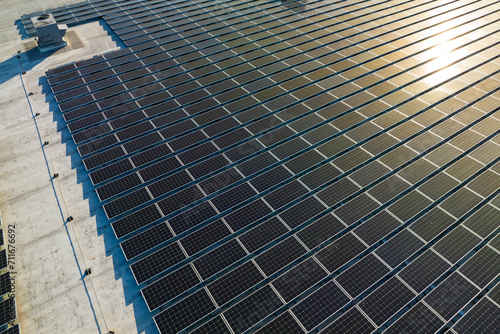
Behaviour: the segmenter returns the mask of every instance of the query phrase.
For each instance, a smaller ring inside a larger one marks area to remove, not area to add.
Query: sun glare
[[[425,52],[419,55],[418,59],[425,60],[431,60],[423,66],[428,73],[439,71],[423,80],[429,83],[437,83],[436,79],[441,82],[457,74],[457,70],[451,65],[459,59],[470,53],[461,47],[469,39],[464,37],[452,38],[461,34],[460,29],[454,29],[440,34],[433,39],[429,46],[435,45]]]

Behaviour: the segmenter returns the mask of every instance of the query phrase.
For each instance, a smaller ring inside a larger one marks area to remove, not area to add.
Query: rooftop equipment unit
[[[56,47],[66,45],[66,42],[63,38],[68,28],[67,25],[58,25],[52,14],[46,14],[36,17],[32,17],[31,20],[36,30],[38,38],[38,44],[41,49],[48,48]]]

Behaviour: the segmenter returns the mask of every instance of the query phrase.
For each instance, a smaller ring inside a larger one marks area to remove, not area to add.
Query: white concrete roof
[[[50,56],[40,61],[30,62],[22,45],[34,39],[21,36],[17,24],[21,15],[66,4],[67,0],[30,1],[2,0],[0,7],[4,19],[0,21],[0,206],[3,227],[15,223],[16,235],[16,258],[15,262],[16,298],[22,333],[106,333],[110,330],[119,333],[157,332],[152,321],[143,321],[150,328],[142,328],[140,318],[150,316],[126,263],[89,180],[83,167],[44,76],[47,69],[119,48],[98,22],[72,27],[86,47]],[[82,280],[82,275],[86,266],[92,267],[92,274]],[[14,55],[18,50],[22,50],[20,60]],[[66,223],[68,215],[75,218],[71,223]],[[50,141],[49,146],[41,147],[44,141]],[[50,177],[55,173],[60,174],[56,180]],[[20,75],[24,68],[26,75]]]

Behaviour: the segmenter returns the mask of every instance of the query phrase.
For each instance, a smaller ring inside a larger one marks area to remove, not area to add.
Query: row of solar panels
[[[149,56],[153,53],[156,53],[159,58],[156,59],[148,57],[147,64],[151,63],[151,59],[157,62],[165,60],[165,57],[159,57],[162,55],[157,53],[163,52],[162,48],[157,48],[153,50],[147,50],[147,56]],[[63,100],[71,97],[75,97],[83,93],[83,94],[89,91],[85,90],[78,94],[77,89],[73,91],[64,93],[64,95],[60,95],[60,99]],[[73,80],[68,83],[54,86],[58,88],[55,89],[56,93],[64,89],[59,87],[67,85],[71,88],[78,85],[81,85],[81,81]],[[124,63],[126,61],[130,62],[132,60],[136,60],[136,56],[135,58],[132,54],[129,58],[125,57],[114,62],[112,65],[116,65]],[[83,74],[89,74],[85,72],[93,71],[102,70],[104,64],[100,64],[97,68],[89,68],[85,69]],[[85,80],[87,83],[91,82],[97,78],[90,77],[90,81]],[[78,75],[78,73],[74,73],[71,75]],[[105,82],[106,85],[111,85],[107,83],[109,82]],[[182,37],[177,37],[178,39],[182,39]],[[333,33],[329,33],[326,35],[330,35]],[[292,29],[287,32],[292,32]],[[235,57],[234,53],[232,58]],[[127,78],[126,80],[131,78]],[[290,46],[287,47],[290,48]],[[221,52],[216,52],[219,53]]]
[[[478,283],[482,286],[498,275],[487,269],[489,265],[498,266],[498,251],[486,246],[466,263],[462,265],[460,271],[450,274],[448,263],[431,251],[426,252],[419,260],[410,265],[397,276],[389,279],[360,303],[359,308],[353,307],[331,325],[326,328],[324,333],[341,333],[346,332],[369,333],[377,328],[359,311],[361,310],[379,325],[395,314],[411,300],[418,302],[412,309],[392,325],[386,332],[391,333],[425,329],[425,332],[436,332],[444,325],[446,320],[452,319],[461,309],[481,293],[474,283]],[[376,277],[371,277],[389,270],[379,260],[369,255],[363,261],[332,281],[315,262],[304,262],[276,281],[276,289],[282,289],[291,295],[300,293],[286,288],[286,280],[293,280],[294,286],[306,289],[315,284],[318,289],[291,310],[308,330],[351,301],[334,282],[349,282],[349,290],[356,296],[356,289],[367,288]],[[236,306],[223,314],[236,333],[245,330],[234,323],[238,318],[238,313],[253,312],[256,322],[283,306],[277,297],[273,298],[272,290],[266,286]],[[459,321],[455,327],[459,333],[474,333],[478,328],[496,330],[499,325],[493,320],[498,318],[498,307],[491,300],[498,303],[498,285],[489,292],[489,298],[485,298]],[[213,310],[214,306],[204,298],[202,293],[197,293],[154,318],[163,332],[175,332],[192,319],[182,316],[180,325],[176,320],[189,304],[204,302],[203,309],[207,313]],[[288,311],[265,326],[259,333],[274,333],[286,330],[295,333],[304,333]],[[192,333],[230,333],[219,316]],[[414,294],[422,291],[441,274],[447,274],[439,282],[436,288],[422,300]],[[400,277],[408,277],[413,275],[412,284],[413,291],[403,284]],[[460,273],[468,271],[474,278],[473,283]],[[485,307],[488,313],[477,315],[478,308]],[[422,266],[433,266],[431,271],[425,270]],[[241,277],[229,283],[241,282]],[[294,300],[284,297],[286,302]]]
[[[153,261],[156,260],[158,261],[160,259],[160,256],[164,256],[164,258],[164,259],[175,258],[170,255],[173,255],[175,253],[172,249],[172,247],[171,247],[167,250],[166,248],[164,251],[156,253],[157,254],[152,255],[148,258],[145,259],[151,260],[150,264],[155,262]],[[148,261],[143,261],[141,262],[136,262],[138,263],[132,265],[132,268],[142,268],[144,269],[145,267],[144,262],[148,263]],[[403,240],[405,239],[401,240],[394,240],[394,243],[395,247],[397,247],[399,245],[405,244],[407,240]],[[478,215],[471,221],[477,223],[479,218],[479,222],[480,221],[482,217],[483,219],[482,215]],[[475,204],[477,204],[477,199],[474,204],[473,202],[473,205],[469,205],[463,208],[460,209],[466,211],[467,211]],[[161,270],[163,268],[153,267],[153,270],[157,270],[159,269]],[[414,195],[413,197],[410,197],[409,200],[414,200],[416,199]],[[461,193],[462,197],[457,195],[458,198],[463,197],[464,194],[465,192],[463,192]],[[210,258],[218,258],[220,261],[220,257],[214,256]],[[492,213],[494,218],[494,214],[497,213],[494,209],[493,211],[495,211]],[[325,235],[323,234],[326,239],[327,237],[328,239],[329,235]],[[392,245],[393,243],[391,242],[390,242],[386,245]],[[261,241],[265,244],[266,239],[265,241],[265,239]],[[199,265],[203,265],[201,261],[197,261],[201,264]],[[418,241],[418,238],[413,237],[414,239]],[[247,239],[244,240],[249,240],[251,241],[251,238],[249,238]],[[197,266],[197,264],[198,263],[194,262],[195,266]],[[386,262],[391,262],[386,259],[385,258]],[[244,242],[245,244],[246,247],[247,245],[247,242]],[[323,224],[318,224],[318,226],[321,226]],[[306,242],[307,244],[307,239],[303,242]],[[306,204],[311,204],[311,202],[310,202]],[[493,230],[495,227],[496,226],[493,226]],[[248,243],[249,244],[251,244],[251,242],[249,242]],[[420,245],[415,245],[418,246],[422,246]],[[210,262],[208,259],[207,262]],[[423,204],[427,204],[429,203],[425,203]],[[304,235],[308,235],[306,234],[304,233]],[[469,193],[470,192],[466,192],[466,193]],[[416,193],[413,194],[417,195]],[[185,244],[189,245],[188,243]],[[265,258],[264,256],[261,257]],[[163,257],[161,258],[162,260],[163,258]],[[337,225],[338,227],[338,222]],[[318,237],[320,236],[315,236]],[[259,238],[254,238],[257,239]],[[345,259],[340,259],[343,260]]]
[[[194,296],[194,295],[193,294],[193,296]]]
[[[98,148],[98,145],[94,145],[97,146]]]
[[[126,19],[130,20],[131,16],[130,18],[130,16],[125,16],[124,19]],[[148,17],[144,18],[147,20],[151,20],[152,19]],[[130,21],[128,22],[123,23],[125,24],[130,24]],[[132,31],[138,28],[131,27],[133,29]],[[153,16],[153,18],[157,19],[157,17]],[[150,12],[146,12],[147,15]],[[120,30],[118,30],[118,33],[120,33]],[[136,22],[134,21],[134,23],[138,23]],[[50,70],[49,73],[50,75]],[[143,14],[144,16],[144,13]]]
[[[125,15],[124,18],[130,21],[126,22],[122,23],[125,27],[120,26],[117,26],[113,25],[114,28],[119,30],[117,30],[119,34],[125,33],[126,32],[122,30],[124,29],[122,28],[130,26],[131,22],[133,24],[137,24],[139,23],[135,20],[131,20],[130,19],[134,17],[134,16]],[[140,21],[141,24],[148,24],[149,26],[149,23],[144,23],[146,22],[158,19],[158,16],[148,16],[143,19],[147,21]],[[173,17],[174,21],[178,15],[166,13],[165,15]],[[233,1],[227,1],[229,2],[224,2],[230,5],[235,2]],[[333,4],[327,5],[323,4],[323,6],[327,7],[331,7],[332,5]],[[131,31],[138,29],[133,27],[129,27],[129,29],[133,29]],[[49,77],[52,74],[50,70],[48,73]],[[274,5],[271,7],[279,7],[279,5]],[[146,28],[148,26],[141,26],[142,28]],[[295,5],[295,2],[291,2],[292,5]],[[213,12],[217,13],[217,9]],[[149,11],[147,11],[146,14],[149,14]],[[210,3],[207,1],[205,1],[205,3]],[[137,17],[140,18],[141,16]]]
[[[63,70],[73,69],[76,66],[72,65],[68,66],[70,67],[66,67],[60,68]],[[103,58],[101,57],[102,58],[98,57],[94,58],[96,59],[92,59],[92,61],[96,60],[97,61],[101,60],[102,62]],[[122,50],[122,52],[125,51],[125,52],[128,50]],[[159,52],[161,51],[156,51]],[[58,70],[59,72],[59,69]]]
[[[155,3],[154,1],[122,0],[99,0],[95,1],[89,0],[78,3],[26,14],[21,16],[21,21],[25,30],[28,35],[35,35],[36,31],[31,20],[32,17],[48,14],[52,14],[57,22],[60,24],[74,25],[88,22],[100,18],[114,18],[117,14],[120,15],[123,10],[132,10],[138,8],[142,8],[147,5]],[[160,3],[165,1],[164,0],[157,0],[156,3]]]
[[[98,18],[103,18],[110,22],[118,21],[132,17],[140,17],[144,16],[144,12],[150,11],[152,9],[164,7],[165,0],[138,1],[136,0],[100,0],[94,1],[88,0],[83,2],[35,12],[21,16],[21,21],[25,30],[28,35],[35,35],[36,31],[31,20],[32,17],[48,14],[52,14],[58,23],[62,24],[73,25],[89,22]],[[123,19],[123,13],[126,9],[128,16]],[[136,15],[138,12],[143,14]]]

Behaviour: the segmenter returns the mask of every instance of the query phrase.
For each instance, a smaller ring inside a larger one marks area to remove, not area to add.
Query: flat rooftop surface
[[[70,28],[84,46],[77,49],[55,53],[30,62],[31,53],[25,51],[25,46],[31,47],[35,38],[22,34],[21,15],[37,10],[58,7],[68,1],[6,1],[0,3],[0,9],[5,18],[0,23],[0,202],[2,225],[5,231],[10,223],[16,225],[16,251],[15,272],[16,300],[21,333],[107,333],[106,326],[117,333],[157,333],[155,326],[150,324],[150,331],[136,321],[136,316],[149,314],[138,289],[123,289],[129,283],[136,286],[117,242],[104,244],[105,235],[115,238],[110,228],[99,224],[99,217],[106,218],[95,204],[98,200],[87,177],[80,176],[77,171],[83,167],[75,147],[67,144],[71,139],[56,105],[44,72],[50,68],[119,48],[102,21],[96,21]],[[82,278],[86,265],[92,268],[92,277]],[[68,216],[73,216],[73,227],[67,223]],[[52,178],[54,173],[60,174],[57,180]],[[50,142],[46,147],[41,145],[46,141]]]
[[[11,108],[1,116],[10,148],[0,156],[10,171],[0,186],[8,195],[0,205],[4,220],[24,221],[18,235],[25,250],[20,256],[25,283],[19,287],[20,327],[40,329],[37,304],[62,309],[49,321],[73,326],[71,332],[250,333],[500,333],[500,16],[500,1],[244,1],[169,1],[95,0],[21,16],[18,25],[27,40],[35,32],[29,17],[51,12],[59,23],[69,24],[75,44],[42,58],[27,52],[8,59],[2,95]],[[54,272],[44,259],[55,265],[58,279],[41,292],[27,289]],[[67,287],[67,299],[75,303],[67,309],[47,296],[62,296],[57,287]],[[41,193],[44,200],[26,209]],[[37,216],[54,225],[36,224]],[[86,267],[93,267],[91,276],[82,275]]]

